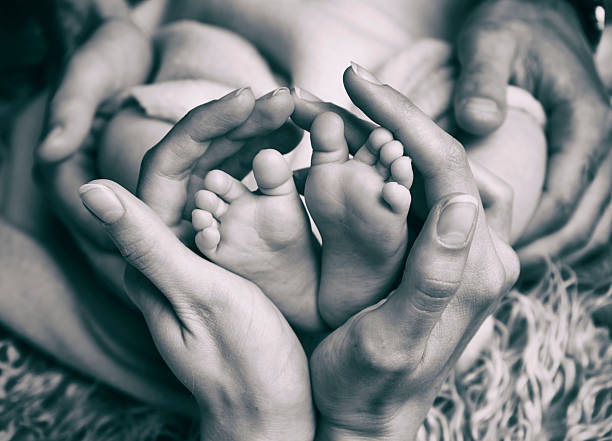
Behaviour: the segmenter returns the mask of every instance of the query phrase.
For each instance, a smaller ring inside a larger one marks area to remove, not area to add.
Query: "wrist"
[[[271,420],[261,415],[246,417],[242,414],[238,415],[229,411],[214,415],[200,411],[200,441],[207,441],[313,441],[315,428],[313,419],[302,419],[287,415],[280,415]]]
[[[418,431],[422,423],[414,421],[409,425],[405,423],[412,418],[405,418],[397,429],[394,424],[390,424],[382,430],[353,430],[347,427],[333,424],[321,416],[317,422],[316,435],[313,441],[370,441],[374,440],[395,441],[411,441],[416,440]]]

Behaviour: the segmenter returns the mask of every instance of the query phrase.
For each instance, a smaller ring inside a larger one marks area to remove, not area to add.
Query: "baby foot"
[[[312,233],[308,217],[294,185],[290,168],[280,153],[274,150],[263,150],[253,159],[253,172],[260,191],[254,194],[239,181],[222,171],[214,170],[207,175],[203,183],[205,190],[198,191],[195,198],[196,208],[192,214],[193,227],[198,231],[195,240],[200,251],[212,261],[250,280],[260,287],[292,324],[304,331],[317,331],[325,326],[318,315],[316,297],[318,282],[319,255],[318,244]]]
[[[313,148],[312,163],[306,185],[305,195],[308,208],[323,237],[321,277],[319,292],[319,312],[329,326],[337,327],[358,311],[374,303],[389,293],[401,268],[406,253],[408,236],[406,221],[411,201],[410,188],[413,176],[410,157],[404,156],[403,144],[393,139],[392,133],[383,128],[375,129],[353,158],[349,160],[342,119],[337,114],[326,112],[317,117],[311,126],[311,140]]]

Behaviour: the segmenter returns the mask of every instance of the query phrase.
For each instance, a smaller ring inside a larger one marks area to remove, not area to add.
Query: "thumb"
[[[402,282],[383,305],[376,310],[375,314],[381,314],[386,317],[382,322],[394,327],[399,325],[406,344],[414,349],[420,350],[424,348],[430,333],[439,320],[446,307],[461,286],[464,272],[479,216],[479,201],[470,194],[455,193],[445,197],[433,207],[408,257]]]
[[[105,23],[96,31],[87,43],[78,50],[70,60],[63,78],[49,108],[49,132],[37,153],[42,162],[57,162],[69,156],[79,148],[90,131],[95,114],[101,103],[125,88],[145,81],[149,73],[152,61],[152,52],[150,43],[133,24],[122,20],[113,20]]]
[[[490,24],[482,23],[476,19],[469,22],[463,30],[458,42],[458,56],[461,67],[460,75],[455,88],[454,105],[456,119],[459,126],[468,132],[478,135],[489,133],[501,125],[505,117],[506,109],[506,87],[509,80],[516,51],[516,42],[514,34],[510,31],[491,29]]]
[[[194,274],[198,275],[197,280],[205,280],[212,277],[212,269],[217,267],[199,257],[186,247],[150,208],[118,184],[107,180],[96,180],[82,186],[80,190],[81,199],[90,212],[104,225],[107,232],[127,262],[142,273],[147,278],[163,293],[175,309],[180,309],[183,299],[181,295],[194,289]]]

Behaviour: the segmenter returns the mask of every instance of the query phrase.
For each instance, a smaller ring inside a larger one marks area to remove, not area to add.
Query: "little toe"
[[[194,209],[192,212],[192,224],[194,229],[198,230],[202,230],[212,226],[214,220],[212,215],[210,212],[200,209]]]
[[[212,251],[216,249],[220,241],[220,233],[218,228],[207,228],[203,230],[198,232],[195,237],[196,246],[197,246],[199,250],[205,253]]]
[[[227,210],[227,204],[214,193],[208,190],[201,190],[196,193],[195,198],[195,202],[197,207],[203,210],[210,212],[215,218],[219,219]]]
[[[266,149],[259,152],[253,160],[253,173],[259,189],[263,194],[271,196],[284,195],[292,193],[296,193],[295,185],[293,179],[292,172],[284,157],[278,151],[271,149]]]
[[[373,130],[366,141],[365,145],[371,153],[378,156],[380,149],[387,143],[393,140],[393,134],[388,130],[382,127],[380,127]]]
[[[312,124],[310,131],[313,150],[311,165],[315,166],[328,163],[342,163],[348,160],[348,147],[344,135],[344,124],[342,118],[333,112],[325,112],[316,117]]]
[[[239,181],[228,174],[220,170],[211,170],[206,176],[203,182],[203,187],[208,190],[216,194],[227,202],[232,202],[247,193],[248,193],[248,189]]]
[[[389,205],[394,212],[403,215],[407,215],[411,204],[411,195],[409,190],[405,187],[396,182],[388,182],[384,184],[382,191],[382,197]]]
[[[391,163],[390,169],[391,175],[391,179],[396,182],[402,185],[408,189],[410,189],[412,185],[414,177],[412,166],[412,161],[410,157],[406,156],[401,156]]]

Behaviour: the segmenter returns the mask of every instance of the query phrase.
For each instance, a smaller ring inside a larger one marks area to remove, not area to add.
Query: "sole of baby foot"
[[[214,170],[207,175],[203,183],[204,189],[196,193],[196,208],[192,214],[193,227],[197,230],[196,244],[202,253],[212,261],[258,285],[296,328],[306,331],[319,331],[324,325],[318,313],[316,297],[319,268],[319,247],[312,233],[308,217],[293,182],[290,168],[280,153],[274,150],[262,150],[253,160],[253,170],[259,189],[257,193],[250,192],[243,184],[222,171]]]
[[[411,160],[404,153],[403,145],[395,140],[388,130],[380,128],[373,131],[364,145],[349,159],[341,118],[331,112],[318,116],[311,127],[311,137],[313,148],[312,164],[306,184],[305,196],[308,208],[322,235],[323,241],[319,295],[319,312],[329,326],[337,327],[355,313],[385,297],[392,288],[404,262],[408,238],[406,218],[411,204],[410,188],[413,178]]]

